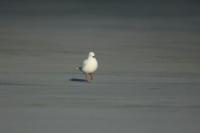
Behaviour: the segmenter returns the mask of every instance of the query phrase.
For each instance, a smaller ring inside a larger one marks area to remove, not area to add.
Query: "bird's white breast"
[[[83,71],[86,73],[93,73],[97,70],[98,66],[98,63],[96,59],[94,58],[89,58],[83,62]]]

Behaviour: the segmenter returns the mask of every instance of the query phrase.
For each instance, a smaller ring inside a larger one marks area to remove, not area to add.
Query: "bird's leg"
[[[90,75],[87,73],[85,73],[85,78],[88,83],[90,80]]]
[[[93,81],[93,74],[91,73],[89,73],[91,81],[92,79]]]

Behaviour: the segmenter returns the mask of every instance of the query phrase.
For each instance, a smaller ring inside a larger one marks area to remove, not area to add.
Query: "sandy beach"
[[[98,133],[190,133],[198,133],[200,129],[200,35],[200,15],[190,16],[185,16],[151,17],[141,14],[133,16],[116,16],[112,11],[110,16],[97,12],[99,9],[91,15],[85,10],[84,14],[76,15],[65,14],[59,15],[45,15],[38,13],[33,13],[27,8],[22,9],[17,12],[8,10],[10,8],[3,8],[1,13],[0,30],[0,127],[0,132],[5,133]],[[75,69],[77,68],[87,56],[89,51],[94,51],[99,62],[99,68],[94,77],[94,79],[90,84],[83,81],[84,75]],[[28,13],[23,13],[28,9]]]

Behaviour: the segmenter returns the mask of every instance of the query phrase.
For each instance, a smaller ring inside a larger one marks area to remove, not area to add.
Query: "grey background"
[[[199,133],[200,129],[200,52],[200,5],[198,1],[181,0],[171,1],[144,1],[88,1],[36,1],[18,1],[2,0],[0,3],[0,132],[5,133],[80,133],[134,133]],[[83,75],[75,69],[86,58],[89,51],[95,51],[99,64],[99,68],[91,84],[71,79],[84,79]]]

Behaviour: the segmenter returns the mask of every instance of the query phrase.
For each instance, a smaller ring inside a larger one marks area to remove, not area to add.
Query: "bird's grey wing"
[[[83,68],[86,66],[87,62],[87,60],[84,60],[82,66],[77,67],[77,69],[81,71],[82,72],[83,72]]]

